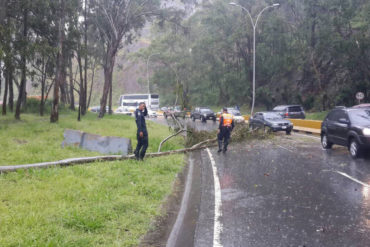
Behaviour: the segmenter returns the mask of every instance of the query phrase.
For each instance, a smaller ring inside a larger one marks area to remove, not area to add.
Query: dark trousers
[[[143,136],[144,137],[140,137],[139,132],[137,135],[137,145],[134,153],[137,159],[138,158],[143,159],[145,155],[146,151],[148,147],[148,136],[145,132]]]
[[[224,127],[220,129],[220,133],[218,135],[218,140],[219,150],[222,150],[222,143],[223,145],[223,150],[226,151],[229,143],[229,141],[231,134],[231,128],[225,127]]]

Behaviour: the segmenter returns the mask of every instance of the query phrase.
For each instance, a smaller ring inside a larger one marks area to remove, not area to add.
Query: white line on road
[[[364,186],[365,187],[370,188],[370,185],[363,182],[343,172],[337,171],[335,169],[334,173],[335,172],[341,175],[350,179],[355,182]]]
[[[189,162],[189,168],[187,177],[186,182],[185,189],[184,191],[180,209],[175,223],[173,227],[169,237],[167,241],[166,247],[171,247],[176,245],[177,240],[180,233],[181,225],[182,227],[183,223],[187,209],[189,202],[190,194],[192,185],[193,171],[193,159],[194,158],[190,157]]]
[[[222,204],[221,199],[221,193],[219,177],[218,176],[216,164],[212,155],[209,149],[207,147],[207,150],[212,166],[214,180],[215,200],[215,204],[214,211],[215,209],[214,222],[213,245],[213,247],[222,247],[221,241],[220,240],[220,236],[222,229],[222,225],[220,221],[220,218],[222,214],[221,207]]]

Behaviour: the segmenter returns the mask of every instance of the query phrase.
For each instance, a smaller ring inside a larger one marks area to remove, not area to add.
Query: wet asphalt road
[[[335,146],[331,151],[322,150],[318,138],[294,134],[291,136],[279,135],[272,140],[254,141],[250,143],[242,143],[232,144],[226,154],[217,154],[216,149],[205,150],[188,155],[194,167],[190,198],[187,203],[187,211],[177,241],[173,246],[195,246],[199,247],[218,246],[328,246],[370,246],[370,157],[353,161],[345,148]],[[220,193],[220,217],[215,217],[217,197]],[[213,175],[211,158],[213,158],[217,176]],[[219,181],[220,191],[215,190],[215,181]],[[220,227],[219,231],[213,229],[216,224]]]

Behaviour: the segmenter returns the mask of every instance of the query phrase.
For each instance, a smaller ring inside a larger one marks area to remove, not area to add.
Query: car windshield
[[[352,122],[356,124],[366,125],[370,125],[370,109],[360,109],[356,110],[352,110],[348,112],[349,114],[349,116]]]
[[[270,120],[278,120],[283,119],[279,114],[275,113],[264,113],[264,115],[265,119]]]
[[[292,106],[288,108],[289,110],[289,112],[301,112],[302,110],[303,109],[299,106]]]
[[[207,108],[204,108],[200,109],[200,112],[203,113],[212,113],[212,110],[211,110]]]

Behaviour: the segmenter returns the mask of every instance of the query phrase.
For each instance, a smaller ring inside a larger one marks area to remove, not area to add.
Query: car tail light
[[[288,117],[289,115],[289,113],[285,113],[285,116]]]

